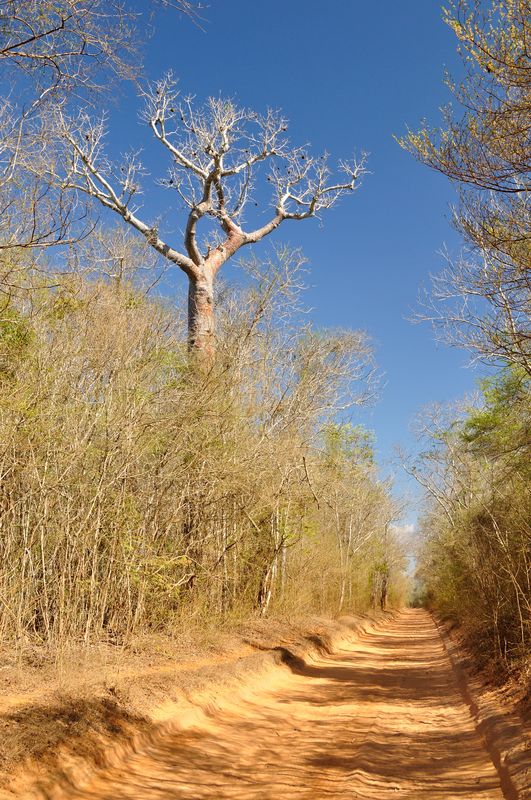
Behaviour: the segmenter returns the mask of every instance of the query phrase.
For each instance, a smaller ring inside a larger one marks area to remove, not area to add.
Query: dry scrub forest
[[[157,42],[157,25],[174,25],[177,37],[198,26],[209,41],[209,5],[188,0],[0,0],[0,782],[0,798],[386,798],[530,798],[529,701],[531,622],[531,264],[529,197],[531,108],[530,7],[528,0],[453,0],[441,13],[462,59],[462,77],[446,79],[454,99],[438,128],[428,123],[394,143],[459,190],[451,221],[462,240],[462,253],[433,278],[418,314],[428,335],[464,349],[483,374],[476,398],[423,410],[417,421],[418,446],[400,465],[423,489],[419,509],[409,509],[377,462],[375,435],[360,422],[360,413],[386,391],[369,332],[313,324],[305,289],[312,279],[297,234],[362,196],[371,158],[336,161],[292,137],[282,112],[240,107],[234,97],[188,98],[172,72],[147,81],[141,59]],[[149,138],[143,152],[121,131],[121,156],[112,143],[113,118],[126,94]],[[400,534],[405,514],[419,511],[419,524],[411,541]],[[179,218],[168,234],[160,196]]]

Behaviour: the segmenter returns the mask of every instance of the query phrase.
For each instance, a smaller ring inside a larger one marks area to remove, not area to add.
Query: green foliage
[[[22,352],[27,349],[31,341],[31,329],[28,321],[22,317],[22,315],[13,309],[8,309],[2,312],[2,317],[0,320],[0,341],[3,348],[14,353]]]
[[[527,448],[531,439],[531,409],[529,403],[531,380],[522,368],[508,367],[499,374],[482,382],[483,404],[479,409],[471,409],[462,426],[461,435],[465,443],[487,456],[509,459],[524,466],[523,456],[527,454]]]
[[[33,332],[30,322],[12,306],[0,312],[0,377],[13,377],[18,366],[29,352],[33,339]]]
[[[431,604],[441,613],[458,619],[465,627],[481,660],[509,669],[525,672],[531,641],[531,495],[529,491],[531,455],[530,417],[531,405],[530,380],[523,369],[509,367],[482,383],[483,399],[479,407],[469,409],[464,418],[447,427],[426,461],[423,479],[437,501],[424,519],[425,541],[420,559],[419,576]]]
[[[49,319],[60,321],[69,315],[79,310],[82,304],[82,300],[68,287],[65,287],[64,289],[57,293],[50,305],[49,314]]]
[[[350,423],[328,423],[323,430],[323,441],[325,457],[331,466],[335,465],[339,467],[344,463],[366,467],[374,466],[374,451],[375,437],[373,432],[366,429],[361,425],[354,426]]]

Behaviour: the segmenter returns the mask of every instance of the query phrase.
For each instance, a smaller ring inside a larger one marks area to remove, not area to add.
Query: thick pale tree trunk
[[[202,357],[209,359],[213,357],[215,352],[215,328],[214,305],[213,277],[207,273],[199,278],[190,278],[188,294],[188,339],[190,351]]]

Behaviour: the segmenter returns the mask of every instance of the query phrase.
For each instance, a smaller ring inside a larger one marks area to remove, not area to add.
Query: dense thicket
[[[47,642],[70,639],[122,638],[141,625],[163,626],[209,615],[232,616],[271,611],[332,611],[399,599],[403,593],[402,558],[388,526],[395,513],[387,488],[377,478],[372,461],[370,438],[360,429],[336,422],[338,411],[367,399],[373,370],[369,346],[363,334],[313,330],[298,311],[298,271],[295,257],[283,252],[273,265],[250,265],[246,290],[222,295],[217,360],[207,371],[191,368],[185,345],[185,325],[172,306],[125,279],[121,267],[106,277],[64,276],[46,286],[45,274],[18,267],[19,289],[8,293],[0,323],[0,636],[5,639],[36,637]]]
[[[529,658],[531,639],[531,425],[531,383],[523,370],[512,368],[484,382],[482,403],[456,419],[431,426],[431,446],[423,455],[420,478],[429,489],[433,499],[430,510],[423,522],[425,541],[421,552],[419,573],[427,593],[426,600],[439,611],[463,623],[481,660],[524,671]]]

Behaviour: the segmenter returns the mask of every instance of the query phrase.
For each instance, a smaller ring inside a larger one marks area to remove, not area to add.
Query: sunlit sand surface
[[[193,729],[165,732],[141,752],[131,756],[120,766],[102,772],[82,789],[72,790],[71,797],[95,800],[186,798],[255,798],[260,800],[286,798],[376,798],[399,797],[403,800],[465,800],[472,797],[487,800],[503,798],[500,779],[464,701],[445,649],[430,615],[421,610],[409,610],[331,656],[294,667],[294,672],[281,668],[228,704],[220,712]]]

